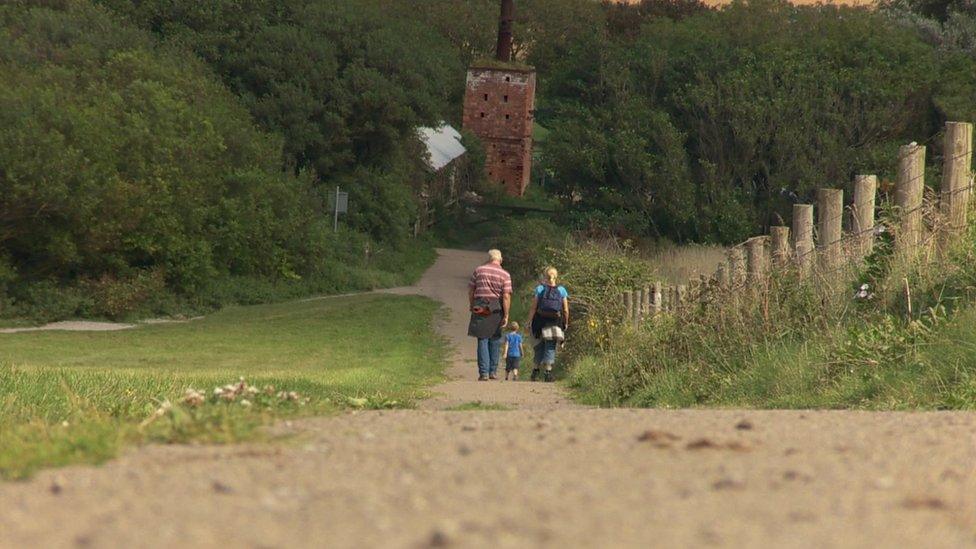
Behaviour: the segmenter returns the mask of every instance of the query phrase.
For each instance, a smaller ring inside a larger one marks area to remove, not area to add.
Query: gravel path
[[[475,340],[466,334],[470,315],[467,303],[467,285],[474,267],[486,260],[486,254],[482,252],[440,249],[438,260],[424,275],[416,286],[386,290],[387,293],[424,295],[446,304],[439,328],[451,347],[451,361],[447,373],[448,381],[433,389],[434,397],[420,404],[422,409],[441,409],[461,404],[479,401],[486,404],[496,404],[519,409],[548,409],[577,407],[566,396],[559,386],[553,383],[507,382],[503,381],[477,382],[477,365],[475,357]],[[529,355],[524,361],[520,375],[527,380],[531,370],[531,349]]]
[[[101,467],[80,466],[42,473],[29,482],[0,484],[0,547],[532,547],[893,547],[897,546],[964,547],[976,545],[976,413],[896,413],[711,410],[604,410],[573,407],[553,384],[468,382],[475,370],[465,359],[472,345],[457,328],[456,315],[463,314],[463,281],[478,258],[448,251],[416,290],[457,307],[444,332],[461,350],[451,369],[452,380],[439,387],[429,409],[356,413],[279,425],[274,429],[292,435],[286,443],[270,445],[144,447]],[[447,412],[436,409],[473,398],[516,406],[514,411]]]

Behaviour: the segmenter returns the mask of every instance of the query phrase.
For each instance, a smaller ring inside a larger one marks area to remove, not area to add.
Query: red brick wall
[[[468,72],[463,117],[463,126],[483,140],[487,149],[487,170],[489,178],[503,185],[510,194],[522,195],[529,182],[531,173],[533,116],[536,84],[535,72],[527,71],[472,67]]]

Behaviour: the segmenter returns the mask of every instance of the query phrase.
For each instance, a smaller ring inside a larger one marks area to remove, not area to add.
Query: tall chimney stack
[[[502,0],[501,5],[501,12],[499,26],[498,39],[496,49],[496,59],[500,61],[507,62],[512,60],[513,33],[514,19],[514,0]]]

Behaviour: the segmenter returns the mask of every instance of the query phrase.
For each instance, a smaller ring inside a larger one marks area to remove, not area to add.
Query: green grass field
[[[431,325],[439,305],[422,297],[364,295],[268,305],[229,308],[199,320],[183,323],[151,325],[120,332],[40,332],[0,335],[0,477],[22,478],[40,467],[77,462],[96,463],[113,456],[124,443],[195,441],[228,442],[260,436],[259,426],[277,418],[329,412],[346,407],[406,407],[442,376],[444,346]],[[213,388],[238,381],[241,376],[256,387],[274,386],[275,390],[249,399],[248,403],[215,401]],[[190,386],[208,395],[208,402],[196,407],[179,403]],[[300,393],[300,401],[281,400],[273,395],[282,390]],[[167,401],[174,405],[167,410],[162,404]]]

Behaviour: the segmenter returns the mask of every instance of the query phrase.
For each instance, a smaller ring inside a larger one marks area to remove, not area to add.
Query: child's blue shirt
[[[507,357],[514,358],[518,358],[522,357],[521,346],[523,339],[521,334],[517,332],[511,332],[506,335],[508,347]]]

